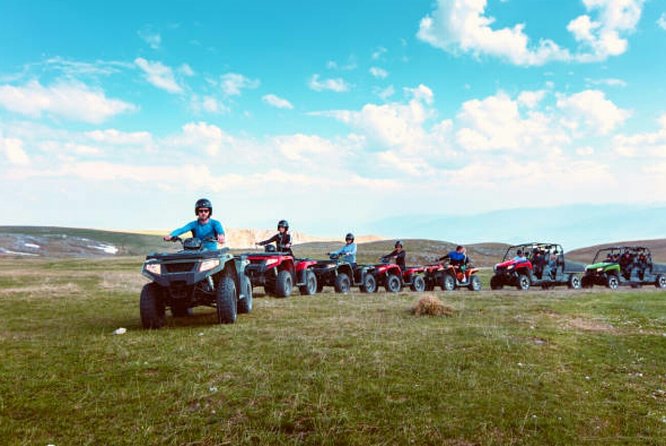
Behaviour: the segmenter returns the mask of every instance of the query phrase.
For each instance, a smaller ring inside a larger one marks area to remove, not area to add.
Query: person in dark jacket
[[[292,244],[291,241],[291,236],[288,232],[289,228],[289,223],[285,220],[279,220],[277,227],[278,233],[272,237],[266,240],[257,243],[257,245],[263,246],[267,245],[271,243],[275,243],[277,253],[284,253],[293,256],[293,253],[291,249]]]
[[[406,257],[406,252],[403,248],[402,241],[398,240],[394,246],[395,249],[390,253],[386,255],[381,257],[380,260],[384,261],[388,261],[392,258],[395,258],[395,262],[403,271],[406,269],[406,265],[405,261]]]

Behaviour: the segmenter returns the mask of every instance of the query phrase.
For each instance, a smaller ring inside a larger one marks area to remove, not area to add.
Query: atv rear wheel
[[[351,286],[350,277],[345,273],[339,273],[336,277],[334,287],[336,292],[345,294],[349,293]]]
[[[501,279],[497,276],[493,276],[490,281],[490,286],[492,290],[501,290],[504,286]]]
[[[443,291],[451,291],[455,290],[456,284],[456,279],[450,274],[447,273],[442,276],[442,280],[441,287]]]
[[[318,291],[318,286],[317,279],[313,271],[307,270],[305,273],[305,285],[300,286],[299,289],[301,295],[313,295]]]
[[[402,287],[402,283],[399,277],[395,274],[390,274],[386,277],[385,284],[385,288],[387,292],[390,292],[395,293],[400,292]]]
[[[469,290],[474,291],[480,291],[481,289],[481,282],[479,277],[475,275],[472,275],[470,279],[470,283],[468,286]]]
[[[148,329],[159,329],[164,325],[165,319],[165,306],[161,299],[162,291],[159,285],[155,283],[150,283],[145,285],[142,289],[140,297],[140,314],[143,328]]]
[[[278,273],[276,281],[276,295],[279,297],[289,297],[291,294],[293,285],[291,273],[287,270],[283,270]]]
[[[241,291],[242,289],[243,299],[238,299],[237,306],[237,312],[240,314],[246,314],[251,312],[253,307],[253,288],[250,280],[248,276],[244,275],[242,278]]]
[[[662,275],[658,275],[656,279],[655,286],[658,288],[666,288],[666,276]]]
[[[216,297],[216,307],[218,319],[218,323],[223,324],[231,324],[235,322],[237,317],[237,296],[235,283],[232,277],[227,274],[223,274],[219,282]]]
[[[523,274],[519,274],[516,287],[520,290],[525,291],[529,290],[531,283],[530,279],[527,275]]]
[[[581,288],[581,279],[576,275],[574,274],[569,277],[568,284],[568,288],[577,290]]]
[[[612,274],[607,277],[606,284],[606,286],[610,289],[614,290],[618,288],[619,284],[619,279],[616,275]]]
[[[363,282],[360,287],[360,291],[363,293],[373,293],[377,291],[377,282],[373,274],[368,273],[363,277]]]
[[[426,288],[426,284],[425,280],[422,275],[417,275],[413,277],[411,286],[410,287],[411,290],[417,292],[424,292]]]

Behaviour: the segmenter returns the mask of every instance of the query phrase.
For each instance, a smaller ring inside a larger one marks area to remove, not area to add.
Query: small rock
[[[117,328],[114,332],[115,335],[121,335],[126,333],[127,331],[127,329],[123,327]]]

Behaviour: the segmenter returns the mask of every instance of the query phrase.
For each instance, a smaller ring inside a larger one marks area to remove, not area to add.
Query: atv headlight
[[[279,259],[273,258],[268,258],[270,259],[266,259],[265,263],[266,267],[269,267],[273,265],[278,263],[279,261]]]
[[[199,272],[207,271],[212,269],[220,265],[220,260],[218,259],[208,259],[203,261],[202,261],[199,267]]]
[[[603,272],[603,267],[600,267],[596,269],[597,274],[598,273]]]
[[[516,265],[511,265],[507,267],[507,270],[512,270],[515,266]]]
[[[161,264],[157,263],[148,263],[146,264],[145,265],[145,270],[155,275],[161,275]]]

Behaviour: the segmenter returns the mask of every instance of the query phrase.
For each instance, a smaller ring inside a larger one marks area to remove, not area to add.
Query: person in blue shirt
[[[329,252],[328,255],[334,255],[341,256],[343,261],[349,263],[353,266],[357,265],[356,264],[356,260],[357,246],[354,242],[355,239],[353,233],[348,233],[345,238],[346,245],[337,251]]]
[[[451,251],[446,255],[440,258],[439,261],[444,261],[448,259],[451,264],[454,265],[461,266],[466,264],[468,259],[466,254],[466,250],[462,245],[458,245],[455,250]]]
[[[516,253],[516,256],[512,259],[515,261],[519,263],[526,262],[527,260],[527,258],[525,254],[522,250],[519,249]]]
[[[217,220],[211,218],[213,211],[212,203],[208,199],[202,198],[195,203],[195,215],[197,215],[197,220],[191,222],[180,228],[174,230],[169,234],[164,236],[164,240],[168,241],[175,237],[187,232],[191,230],[192,236],[202,240],[204,249],[209,250],[214,250],[218,249],[218,243],[225,244],[225,233],[222,224]]]

